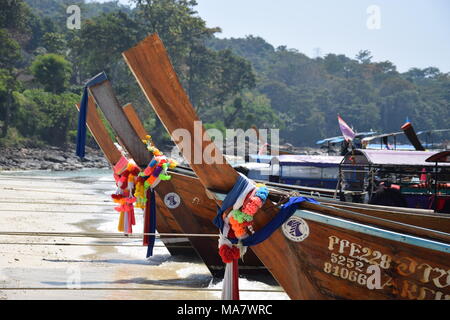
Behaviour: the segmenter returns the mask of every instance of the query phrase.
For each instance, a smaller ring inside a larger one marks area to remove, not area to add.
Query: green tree
[[[44,91],[40,89],[33,89],[31,90],[25,90],[19,99],[21,102],[19,110],[17,126],[22,134],[26,136],[31,137],[44,141],[49,144],[59,146],[63,145],[67,142],[69,131],[75,128],[77,113],[73,105],[80,101],[80,96],[72,93],[68,93],[56,94]]]
[[[9,70],[4,69],[0,69],[0,119],[2,123],[0,137],[4,138],[8,133],[15,110],[15,105],[13,97],[13,92],[18,89],[18,84],[14,77],[11,74]]]
[[[120,12],[115,12],[107,14],[103,14],[91,20],[87,20],[82,26],[79,35],[72,38],[70,45],[73,49],[71,55],[76,65],[83,69],[80,75],[82,79],[86,79],[104,70],[108,74],[116,76],[121,75],[114,72],[117,66],[119,60],[122,60],[121,53],[138,42],[138,34],[141,27],[138,23],[129,17],[126,13]]]
[[[10,37],[6,29],[0,29],[0,68],[8,69],[11,70],[20,62],[21,58],[20,45],[14,39]]]
[[[62,56],[54,54],[45,54],[37,57],[31,66],[32,73],[40,83],[44,86],[45,90],[51,92],[55,93],[59,93],[63,92],[66,88],[72,72],[71,64]]]
[[[220,30],[219,28],[207,28],[206,23],[203,19],[196,15],[197,13],[194,8],[198,3],[194,0],[134,0],[136,7],[136,11],[141,31],[140,38],[149,33],[157,33],[164,42],[176,70],[180,71],[185,64],[192,46],[197,46],[199,42],[204,41]],[[184,74],[180,73],[183,82]]]
[[[261,94],[256,91],[249,91],[247,90],[240,95],[229,102],[226,107],[226,115],[224,125],[228,127],[247,129],[254,125],[258,128],[278,128],[282,127],[282,123],[277,114],[272,108],[270,100],[266,96]]]
[[[26,3],[22,0],[13,0],[9,1],[2,1],[0,13],[0,28],[5,28],[10,30],[14,30],[19,32],[23,32],[27,30],[27,24],[28,18],[31,14],[30,9]]]
[[[52,53],[56,54],[63,55],[67,49],[67,42],[64,35],[59,33],[52,32],[48,32],[43,35],[42,42],[43,45],[46,49],[48,53]]]
[[[370,54],[372,53],[368,50],[360,50],[356,56],[356,58],[359,62],[363,64],[367,64],[371,62],[371,59],[374,57]]]

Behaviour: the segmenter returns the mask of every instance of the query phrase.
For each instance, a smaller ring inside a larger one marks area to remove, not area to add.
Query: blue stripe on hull
[[[407,244],[443,252],[450,253],[450,244],[448,244],[416,237],[399,233],[378,228],[333,217],[305,210],[297,210],[294,214],[302,218],[313,221],[337,227],[344,229],[361,233]]]
[[[365,234],[412,245],[443,252],[450,253],[450,244],[443,243],[403,234],[378,228],[342,219],[321,214],[305,210],[298,210],[293,214],[302,218],[313,221],[340,228]],[[226,195],[219,193],[214,193],[218,200],[223,200]]]

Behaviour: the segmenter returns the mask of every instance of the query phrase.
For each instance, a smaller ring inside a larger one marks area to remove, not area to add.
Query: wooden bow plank
[[[167,53],[158,35],[154,34],[147,37],[136,46],[123,53],[124,58],[148,100],[168,132],[172,136],[177,129],[186,129],[190,134],[190,140],[191,150],[184,150],[182,141],[176,141],[183,153],[184,157],[205,187],[209,189],[227,192],[233,187],[238,178],[238,173],[224,160],[220,163],[206,164],[200,160],[195,158],[191,151],[196,149],[201,151],[201,155],[206,148],[213,148],[216,156],[224,158],[220,151],[209,138],[201,139],[206,135],[203,126],[196,133],[194,122],[199,120],[188,98],[181,85],[168,57]],[[313,297],[318,298],[322,296],[303,272],[299,273],[302,261],[297,257],[294,246],[290,245],[279,229],[271,236],[270,240],[252,247],[252,249],[276,279],[283,287],[291,298]],[[265,225],[278,210],[268,201],[255,220],[255,226]]]
[[[98,84],[90,87],[89,90],[95,101],[102,111],[105,117],[109,122],[119,138],[124,147],[129,153],[139,167],[146,167],[151,160],[152,156],[146,148],[139,137],[135,135],[134,130],[121,107],[115,95],[112,87],[109,81],[106,80]]]
[[[190,134],[190,142],[191,150],[184,150],[183,155],[202,182],[210,189],[227,190],[231,189],[239,175],[234,170],[230,168],[220,151],[214,145],[210,146],[213,142],[209,138],[201,139],[205,133],[203,126],[199,126],[199,130],[195,133],[194,121],[200,121],[195,112],[177,77],[167,56],[164,48],[158,36],[154,34],[144,39],[138,46],[123,53],[125,59],[151,105],[155,103],[154,109],[171,136],[176,129],[186,129]],[[208,166],[207,172],[203,170],[204,166],[201,159],[195,158],[195,154],[202,154],[208,147],[213,149],[212,155],[223,160],[220,164],[214,163]],[[183,149],[183,141],[175,141],[181,149]],[[150,63],[157,69],[149,70]],[[192,150],[195,152],[187,152]]]
[[[142,123],[139,118],[139,117],[132,104],[128,103],[122,108],[130,123],[134,129],[136,133],[141,140],[144,140],[148,134]]]
[[[121,142],[138,165],[144,167],[151,161],[151,156],[135,128],[140,128],[144,129],[131,105],[125,108],[126,112],[119,104],[114,94],[113,89],[108,80],[90,88],[90,90],[100,108],[116,133]],[[193,215],[182,199],[178,207],[170,210],[166,207],[163,200],[165,195],[176,190],[170,181],[162,181],[155,190],[161,201],[158,201],[159,208],[164,208],[164,214],[170,216],[170,221],[176,222],[180,233],[196,233],[192,231],[197,229],[196,221],[192,218]],[[217,242],[213,242],[197,237],[188,237],[191,244],[196,243],[193,247],[208,267],[212,267],[220,266],[219,257],[216,250],[211,250],[211,247],[217,248]],[[215,269],[209,269],[213,274],[217,273]],[[180,220],[183,224],[184,228],[178,223]],[[174,213],[178,217],[182,217],[182,219],[175,218]],[[141,130],[141,135],[147,134]],[[129,119],[127,113],[132,116]]]
[[[168,181],[162,181],[155,190],[159,198],[164,199],[167,195],[175,193],[180,195],[180,205],[176,208],[167,208],[164,202],[158,204],[158,208],[162,207],[166,210],[170,210],[171,214],[185,233],[198,234],[215,234],[217,231],[208,219],[215,211],[215,202],[206,195],[203,187],[198,180],[173,172],[171,172],[172,178]],[[213,237],[209,238],[189,237],[190,242],[197,253],[215,277],[223,277],[224,271],[224,266],[217,251],[218,241]],[[136,133],[142,140],[148,134],[138,116],[132,104],[126,104],[123,109]],[[265,269],[262,264],[252,251],[248,253],[242,267],[242,274],[249,274],[260,272]]]
[[[112,167],[119,161],[122,155],[114,143],[101,119],[101,118],[97,110],[95,101],[93,97],[89,95],[88,100],[88,105],[86,121],[89,130]],[[167,208],[163,204],[163,202],[157,194],[156,199],[157,203],[160,208],[157,213],[158,227],[158,231],[161,233],[182,233],[182,230]],[[166,246],[171,255],[185,255],[191,253],[192,249],[189,243],[177,243],[175,248],[168,240],[161,239]],[[80,107],[79,104],[76,104],[77,111]]]

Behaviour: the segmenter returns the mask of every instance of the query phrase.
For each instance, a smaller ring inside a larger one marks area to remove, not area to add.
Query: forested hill
[[[448,128],[450,118],[450,76],[433,67],[423,69],[413,68],[404,73],[399,73],[391,61],[373,62],[369,51],[363,49],[354,59],[342,55],[330,54],[312,59],[294,49],[289,49],[283,46],[275,48],[260,37],[250,36],[246,38],[219,39],[215,38],[209,41],[208,45],[212,48],[219,50],[230,48],[237,54],[251,61],[258,77],[256,90],[269,98],[273,109],[277,111],[284,120],[285,128],[282,136],[296,144],[309,144],[316,139],[339,134],[336,117],[338,113],[359,132],[371,129],[381,132],[399,131],[407,116],[417,128],[425,129]]]
[[[75,141],[77,114],[73,104],[79,102],[85,80],[104,70],[110,79],[121,103],[133,102],[147,129],[159,143],[167,142],[169,138],[151,110],[135,80],[124,63],[121,52],[134,45],[150,33],[157,32],[164,42],[181,81],[197,111],[207,127],[248,129],[253,125],[263,128],[280,128],[282,141],[299,146],[313,145],[318,139],[339,134],[337,119],[338,113],[358,131],[375,130],[381,132],[397,131],[408,116],[417,130],[447,128],[450,117],[450,75],[442,73],[437,68],[413,69],[400,74],[392,62],[373,62],[369,51],[361,50],[357,57],[329,54],[323,57],[312,59],[296,50],[283,47],[275,48],[257,35],[241,39],[219,39],[220,26],[209,28],[195,10],[196,0],[136,0],[133,10],[114,1],[102,3],[87,3],[83,0],[15,0],[0,2],[0,118],[0,145],[61,145]],[[81,11],[81,29],[67,28],[67,7],[71,5],[78,5]]]

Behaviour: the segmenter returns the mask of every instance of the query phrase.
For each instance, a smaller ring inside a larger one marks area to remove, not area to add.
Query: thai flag
[[[354,139],[355,135],[354,131],[350,128],[346,122],[338,115],[338,120],[340,128],[341,131],[343,136],[346,141],[351,141]]]

